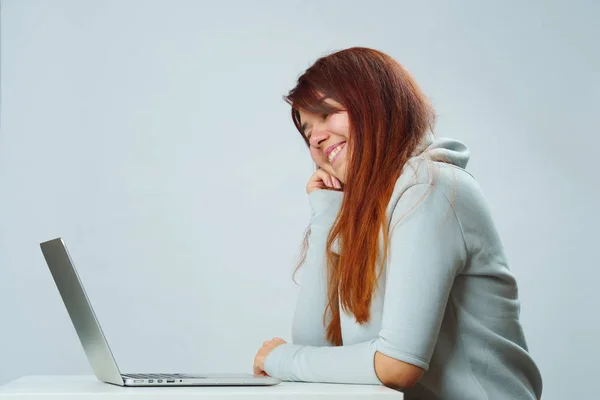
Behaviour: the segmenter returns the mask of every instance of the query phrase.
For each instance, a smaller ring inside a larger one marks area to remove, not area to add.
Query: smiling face
[[[302,132],[309,142],[310,146],[310,153],[315,164],[329,174],[334,176],[344,183],[346,182],[346,146],[349,136],[349,121],[347,111],[343,110],[341,105],[332,100],[326,100],[327,103],[341,110],[330,114],[316,114],[308,112],[304,110],[299,110],[300,121],[302,128]]]

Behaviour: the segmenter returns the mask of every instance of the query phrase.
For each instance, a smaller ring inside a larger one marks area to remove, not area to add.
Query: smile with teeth
[[[342,150],[345,146],[346,142],[342,143],[332,150],[328,157],[329,162],[331,163]]]

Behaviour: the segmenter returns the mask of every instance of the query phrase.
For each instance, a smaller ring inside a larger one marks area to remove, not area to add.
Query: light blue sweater
[[[302,281],[293,320],[292,342],[279,346],[265,359],[265,371],[272,376],[291,381],[370,384],[381,384],[374,370],[375,351],[422,368],[427,371],[414,387],[405,391],[406,398],[456,400],[540,399],[542,389],[541,375],[530,355],[519,319],[520,305],[516,281],[508,266],[501,242],[480,188],[465,169],[470,154],[461,142],[449,139],[428,139],[407,164],[397,182],[387,209],[391,230],[388,259],[373,297],[370,322],[360,326],[352,316],[341,311],[343,346],[334,347],[326,341],[322,317],[326,306],[325,242],[342,201],[343,192],[317,189],[308,195],[312,213],[308,253],[301,271]],[[437,162],[443,156],[450,164]],[[340,251],[336,241],[333,251]]]

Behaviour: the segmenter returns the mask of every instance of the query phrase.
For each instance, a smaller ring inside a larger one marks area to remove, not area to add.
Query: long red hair
[[[433,130],[435,114],[430,104],[408,72],[393,58],[375,49],[353,47],[320,58],[299,77],[296,85],[284,99],[292,106],[292,120],[308,147],[309,143],[302,132],[299,109],[324,115],[338,110],[323,101],[329,97],[341,104],[348,113],[350,129],[346,152],[347,167],[342,206],[328,236],[326,250],[328,285],[328,304],[322,320],[327,327],[327,339],[334,345],[341,345],[340,308],[353,314],[359,324],[369,321],[372,296],[378,280],[377,267],[379,261],[384,265],[387,256],[389,236],[386,218],[386,210],[396,182],[407,162],[426,133]],[[300,263],[296,270],[304,263],[310,234],[309,228],[304,239]],[[383,259],[379,260],[379,233],[383,232]],[[332,251],[332,245],[337,238],[340,250],[339,255]]]

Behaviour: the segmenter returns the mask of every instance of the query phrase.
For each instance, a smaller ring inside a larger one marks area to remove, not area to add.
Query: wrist
[[[311,216],[313,219],[321,217],[328,217],[331,223],[334,221],[343,201],[343,192],[331,190],[320,189],[312,192],[308,195],[311,211]]]

